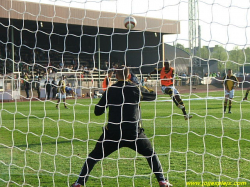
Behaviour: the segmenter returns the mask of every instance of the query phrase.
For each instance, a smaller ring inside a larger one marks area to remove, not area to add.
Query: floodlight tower
[[[198,1],[200,0],[189,0],[188,2],[188,6],[189,12],[188,10],[189,18],[189,49],[192,56],[199,55],[201,54],[197,54],[197,51],[200,53],[201,46],[200,37],[201,39],[200,34],[199,18]],[[202,66],[201,65],[199,61],[198,63],[194,63],[194,65]],[[198,43],[198,50],[197,49],[197,41]]]

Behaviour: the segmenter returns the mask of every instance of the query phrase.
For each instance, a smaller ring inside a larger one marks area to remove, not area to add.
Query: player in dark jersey
[[[117,82],[107,89],[98,103],[95,107],[95,115],[100,116],[106,111],[106,107],[109,107],[108,123],[103,130],[103,133],[100,137],[93,151],[89,155],[83,166],[80,174],[76,182],[71,187],[79,187],[86,184],[89,175],[94,166],[99,160],[103,159],[118,149],[124,147],[128,147],[136,151],[146,157],[148,163],[159,182],[160,187],[167,187],[172,186],[169,182],[165,180],[163,173],[161,164],[159,161],[158,157],[154,151],[150,141],[144,133],[141,126],[142,122],[140,118],[141,114],[140,105],[140,100],[154,100],[157,96],[152,93],[145,93],[141,92],[137,85],[128,82],[129,70],[125,67],[119,67],[116,73]]]
[[[229,109],[228,113],[231,113],[232,101],[232,100],[234,97],[234,89],[238,84],[238,80],[236,76],[234,76],[231,69],[228,69],[228,72],[226,76],[224,76],[225,93],[224,109],[224,113],[226,112],[227,104],[229,99]]]

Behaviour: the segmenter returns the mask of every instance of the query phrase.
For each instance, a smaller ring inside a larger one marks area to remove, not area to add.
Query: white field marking
[[[213,99],[217,100],[221,100],[225,98],[226,97],[207,97],[203,98],[196,98],[186,99],[182,99],[183,101],[196,100],[213,100]],[[168,100],[158,100],[156,101],[161,101],[172,102],[172,100],[170,99]],[[160,97],[157,99],[166,98],[164,97]]]

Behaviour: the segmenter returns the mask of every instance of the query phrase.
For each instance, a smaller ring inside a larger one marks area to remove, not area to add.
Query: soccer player
[[[158,71],[160,74],[161,85],[162,91],[164,94],[168,94],[172,99],[176,106],[182,110],[184,117],[185,120],[187,120],[193,117],[193,116],[186,113],[185,105],[180,97],[178,90],[174,88],[174,68],[170,66],[170,62],[169,61],[165,61],[164,63],[164,67],[160,69],[158,69]],[[158,72],[156,68],[154,71],[150,73],[150,74]]]
[[[129,69],[123,66],[116,69],[116,78],[119,80],[105,91],[102,97],[96,106],[94,112],[96,116],[100,116],[106,111],[106,107],[109,107],[109,118],[108,123],[103,130],[102,134],[98,140],[94,149],[89,155],[83,166],[77,181],[70,187],[79,187],[86,184],[90,173],[97,162],[106,157],[118,149],[123,147],[127,147],[143,155],[147,160],[158,181],[160,187],[167,187],[172,186],[169,182],[165,180],[163,173],[161,164],[152,146],[150,141],[144,133],[144,129],[141,127],[142,123],[140,116],[141,116],[140,103],[141,100],[154,100],[157,96],[154,94],[145,94],[135,85],[128,81]]]
[[[248,95],[250,90],[250,88],[248,88],[246,92],[245,97],[244,96],[243,100],[247,100]]]
[[[111,77],[113,76],[113,72],[114,71],[110,70],[109,69],[108,74],[105,78],[103,82],[102,87],[103,91],[106,91],[109,86],[111,86]]]
[[[226,113],[227,105],[229,99],[229,109],[228,113],[232,113],[231,110],[232,104],[232,100],[234,97],[234,89],[238,84],[238,80],[236,76],[234,76],[231,69],[228,69],[227,75],[225,76],[224,77],[225,92],[224,109],[224,113]]]
[[[74,91],[70,86],[71,85],[67,84],[65,89],[66,91],[66,96],[67,94],[72,96],[76,96],[75,92]]]
[[[145,93],[155,93],[154,90],[151,89],[146,86],[145,87],[144,80],[140,81],[139,81],[137,77],[132,71],[132,69],[129,69],[129,72],[128,81],[133,84],[139,86],[140,90]]]
[[[65,87],[66,87],[65,81],[65,77],[63,74],[62,77],[58,84],[58,100],[56,106],[57,110],[58,108],[58,104],[61,100],[62,98],[64,105],[64,106],[67,110],[68,108],[66,105],[66,91]]]

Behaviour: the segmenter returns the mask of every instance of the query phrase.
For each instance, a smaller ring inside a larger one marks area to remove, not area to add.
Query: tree
[[[209,57],[209,51],[207,46],[203,46],[201,49],[201,52],[199,53],[200,52],[196,53],[202,55],[200,57],[203,59],[208,59]]]
[[[239,65],[236,63],[243,64],[245,60],[245,57],[242,49],[241,51],[238,46],[235,46],[234,49],[229,52],[229,60],[232,62],[228,64],[230,65],[231,63],[232,67],[231,69],[232,69],[237,72],[239,71]]]
[[[211,53],[211,58],[213,58],[217,60],[218,60],[218,69],[220,72],[224,70],[225,68],[225,61],[226,61],[228,57],[227,52],[222,46],[216,45],[213,50],[212,55]]]
[[[218,59],[216,60],[222,61],[226,61],[227,59],[227,52],[222,46],[216,45],[213,50],[212,55],[211,53],[211,58]]]
[[[176,46],[176,48],[178,48],[182,50],[187,52],[188,53],[189,53],[189,49],[184,47],[185,46],[179,43],[177,43]]]
[[[250,63],[250,47],[247,47],[244,51],[244,52],[246,56],[246,63]]]
[[[184,45],[183,45],[179,43],[177,43],[176,45],[176,49],[177,48],[181,49],[185,51],[185,49]]]

